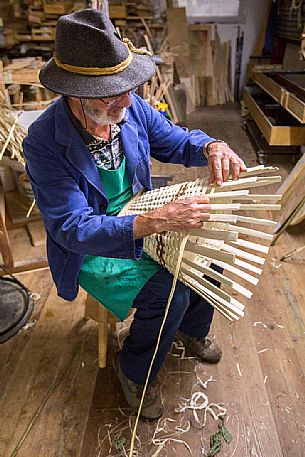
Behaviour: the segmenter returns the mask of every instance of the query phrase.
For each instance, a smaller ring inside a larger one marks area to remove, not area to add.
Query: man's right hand
[[[186,231],[196,228],[201,228],[203,225],[203,220],[209,220],[211,208],[209,198],[206,196],[195,196],[178,199],[159,208],[145,213],[141,215],[136,216],[134,222],[134,236],[136,240],[154,233],[160,233],[166,231],[173,231],[177,232]]]

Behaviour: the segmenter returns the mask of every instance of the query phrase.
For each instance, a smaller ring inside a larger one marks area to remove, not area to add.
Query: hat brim
[[[156,67],[153,61],[149,56],[140,54],[133,53],[133,59],[129,66],[122,72],[110,75],[94,76],[83,75],[67,71],[57,66],[53,58],[48,61],[42,68],[39,75],[39,78],[43,86],[56,93],[63,95],[80,98],[99,98],[115,96],[125,93],[145,83],[152,77],[156,70]]]

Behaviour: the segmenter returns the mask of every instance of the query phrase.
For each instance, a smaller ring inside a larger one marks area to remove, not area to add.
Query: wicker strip
[[[262,196],[250,193],[251,188],[270,185],[281,181],[280,176],[270,176],[278,168],[259,166],[248,169],[238,181],[229,180],[221,186],[208,185],[206,177],[192,182],[186,182],[165,187],[142,193],[134,198],[123,210],[119,215],[141,214],[153,210],[182,197],[205,195],[211,197],[212,209],[210,220],[204,221],[202,229],[191,230],[184,250],[178,278],[204,298],[222,314],[231,320],[238,319],[244,314],[244,306],[242,299],[252,297],[252,291],[240,283],[245,281],[252,286],[257,286],[258,278],[262,271],[257,265],[263,265],[265,260],[262,255],[267,254],[269,245],[273,237],[271,232],[276,223],[272,220],[240,215],[243,210],[249,212],[272,208],[277,211],[280,206],[274,204],[274,195]],[[185,233],[167,231],[160,234],[154,234],[146,237],[144,241],[144,250],[156,261],[174,275],[181,250],[181,244],[185,237]],[[219,289],[206,280],[207,276],[216,279],[223,285],[224,289]],[[217,273],[209,267],[213,263],[225,269],[224,273]],[[262,226],[264,230],[256,230],[251,227],[256,224]],[[235,275],[236,281],[226,276],[227,272]],[[264,240],[264,245],[258,243],[257,239]],[[235,298],[237,294],[241,296],[240,301]],[[253,236],[254,240],[250,242],[249,238]],[[247,204],[242,203],[246,198]],[[265,172],[269,176],[262,176]],[[264,204],[258,203],[262,199]],[[244,226],[237,225],[242,222]]]

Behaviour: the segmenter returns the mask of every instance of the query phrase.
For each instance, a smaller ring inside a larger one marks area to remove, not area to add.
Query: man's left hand
[[[209,175],[209,184],[217,183],[219,185],[228,180],[229,175],[231,174],[233,180],[237,180],[239,178],[240,172],[248,170],[246,166],[242,159],[224,142],[214,142],[209,144],[205,151],[205,154],[208,159]]]

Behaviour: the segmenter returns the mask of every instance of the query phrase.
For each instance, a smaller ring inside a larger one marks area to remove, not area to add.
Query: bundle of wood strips
[[[263,210],[270,210],[275,211],[280,209],[280,205],[271,202],[281,199],[281,195],[269,195],[251,194],[249,189],[267,186],[281,181],[281,176],[260,176],[279,170],[272,167],[256,166],[241,174],[241,178],[237,181],[229,180],[220,186],[208,185],[206,177],[195,181],[163,187],[134,197],[122,211],[121,215],[141,214],[159,207],[178,198],[199,195],[206,195],[210,198],[212,211],[209,220],[204,221],[202,228],[190,230],[183,252],[182,261],[177,278],[204,298],[222,314],[230,320],[238,319],[244,315],[244,309],[243,298],[251,298],[253,292],[240,282],[256,286],[262,271],[261,267],[265,261],[263,255],[268,253],[269,246],[273,238],[272,230],[276,224],[273,220],[263,219],[256,215]],[[181,247],[185,241],[186,233],[166,232],[160,234],[153,234],[145,238],[144,249],[152,258],[174,275],[181,256]],[[225,290],[218,288],[205,278],[211,277],[225,286]],[[219,273],[211,268],[211,263],[225,269],[224,273]],[[254,212],[256,217],[240,215],[242,211]]]
[[[18,113],[10,110],[6,108],[1,108],[0,123],[0,160],[3,158],[4,154],[8,155],[10,158],[15,159],[20,162],[24,164],[25,163],[22,146],[22,142],[25,137],[27,133],[25,129],[18,123]]]

